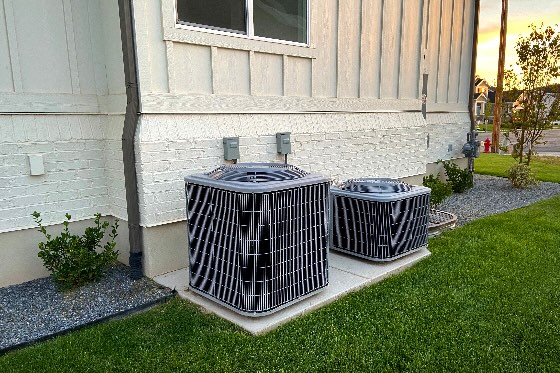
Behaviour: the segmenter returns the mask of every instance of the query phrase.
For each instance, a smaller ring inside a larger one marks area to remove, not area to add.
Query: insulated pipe
[[[137,80],[137,72],[132,0],[118,0],[123,58],[127,103],[122,139],[122,143],[128,222],[130,251],[129,258],[132,279],[139,279],[143,276],[142,263],[143,237],[140,222],[139,202],[135,155],[135,139],[139,118],[139,96]]]
[[[473,38],[471,60],[471,73],[470,80],[469,101],[469,105],[468,105],[471,124],[470,131],[472,134],[476,128],[476,123],[474,113],[474,88],[476,69],[477,50],[478,40],[479,19],[480,7],[480,0],[475,0]],[[469,156],[468,166],[470,172],[474,172],[474,158]]]

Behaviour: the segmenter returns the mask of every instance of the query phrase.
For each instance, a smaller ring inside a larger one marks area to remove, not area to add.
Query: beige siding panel
[[[362,28],[361,32],[360,83],[360,97],[367,97],[380,98],[381,48],[383,0],[362,0]]]
[[[339,1],[338,20],[338,70],[337,97],[359,97],[360,72],[360,62],[361,10],[361,0],[346,0]]]
[[[88,9],[90,36],[94,69],[96,93],[101,96],[108,94],[105,51],[104,46],[104,34],[100,2],[86,1]]]
[[[400,58],[401,37],[402,17],[402,0],[384,1],[383,14],[382,47],[381,54],[381,77],[380,94],[381,98],[398,98]]]
[[[162,22],[162,6],[160,1],[134,1],[134,10],[136,43],[139,77],[139,82],[141,97],[145,94],[152,92],[169,92],[169,82],[167,60],[166,45],[163,39]],[[114,0],[108,0],[116,4]]]
[[[177,43],[173,43],[173,55],[175,76],[174,85],[177,93],[212,94],[211,47]]]
[[[312,85],[311,81],[312,77],[311,64],[311,60],[306,58],[292,57],[285,57],[284,60],[286,64],[284,67],[285,78],[284,79],[284,96],[298,96],[309,97],[312,93]]]
[[[161,13],[162,10],[160,1],[147,1],[148,5],[146,8],[146,23],[149,27],[149,31],[148,35],[150,48],[150,71],[151,83],[150,92],[165,92],[169,91],[168,82],[166,54],[165,52],[166,48],[163,38],[163,29]]]
[[[80,94],[80,88],[78,62],[76,50],[76,43],[75,41],[72,5],[72,0],[63,0],[63,8],[65,21],[65,25],[68,57],[72,89],[72,94]]]
[[[437,80],[437,94],[436,101],[442,103],[448,102],[449,75],[450,67],[451,39],[453,24],[453,0],[446,0],[442,1],[441,16],[441,29],[439,53],[438,73]]]
[[[215,93],[219,94],[236,95],[250,95],[250,85],[249,52],[245,51],[233,50],[217,48],[216,59],[213,63],[215,70],[212,77],[215,79]]]
[[[14,90],[12,75],[12,71],[10,58],[10,54],[6,21],[4,10],[4,0],[0,0],[0,92],[13,92]]]
[[[71,6],[74,29],[74,34],[77,62],[77,67],[79,75],[79,86],[81,94],[96,94],[94,59],[93,55],[94,51],[92,47],[90,26],[89,22],[88,3],[91,0],[71,0]]]
[[[337,50],[338,40],[337,36],[338,14],[338,0],[311,1],[312,6],[311,19],[312,21],[311,44],[316,47],[316,58],[312,61],[313,79],[313,96],[320,97],[336,97],[337,91]]]
[[[175,63],[174,42],[170,41],[165,41],[166,51],[166,63],[167,67],[168,85],[169,93],[176,94],[176,88],[177,80],[175,68],[176,68]]]
[[[459,103],[468,104],[470,103],[470,83],[471,65],[472,45],[472,41],[474,25],[474,2],[466,0],[464,8],[462,41],[460,61],[458,101]]]
[[[251,85],[253,95],[262,96],[283,96],[283,56],[278,55],[255,52],[252,58],[251,65]]]
[[[439,44],[440,38],[440,32],[441,4],[442,0],[426,0],[428,3],[428,26],[427,34],[428,32],[427,48],[427,59],[426,64],[428,76],[427,102],[432,103],[436,102],[436,99],[439,58],[438,59],[440,48]]]
[[[118,4],[111,0],[101,0],[101,12],[103,27],[105,57],[108,91],[109,94],[122,94],[126,92],[125,83],[122,50],[120,35],[120,22],[119,17]],[[155,19],[160,17],[151,17]]]
[[[454,0],[453,5],[453,24],[451,40],[450,66],[449,73],[448,103],[458,103],[458,94],[460,81],[461,55],[463,24],[463,19],[465,0]]]
[[[72,93],[72,84],[70,74],[69,60],[66,36],[64,12],[62,2],[58,0],[18,0],[13,2],[14,20],[17,37],[18,53],[23,91],[30,93]]]
[[[421,55],[423,4],[423,0],[406,0],[406,5],[403,9],[403,20],[401,42],[400,71],[399,78],[399,98],[419,98],[418,86],[419,87]]]
[[[4,9],[6,24],[6,28],[8,40],[8,45],[10,52],[10,63],[12,71],[12,77],[14,92],[19,93],[23,92],[21,73],[18,50],[15,20],[13,4],[13,0],[4,0]]]

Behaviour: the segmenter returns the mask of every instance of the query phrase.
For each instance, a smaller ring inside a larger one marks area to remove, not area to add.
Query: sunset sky
[[[542,23],[546,26],[560,23],[560,0],[533,1],[531,0],[509,0],[508,5],[508,17],[506,51],[506,60],[505,64],[506,70],[509,66],[514,64],[517,58],[515,50],[515,44],[520,34],[528,34],[529,30],[528,26],[532,23],[539,25]],[[501,0],[481,0],[477,63],[476,70],[477,74],[486,79],[491,84],[495,84],[497,72],[498,59],[499,39],[501,4]]]

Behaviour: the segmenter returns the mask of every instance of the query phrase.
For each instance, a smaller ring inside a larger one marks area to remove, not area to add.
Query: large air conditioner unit
[[[390,261],[410,253],[427,245],[429,214],[430,189],[422,186],[414,186],[392,179],[382,179],[364,178],[348,180],[339,187],[331,188],[332,205],[331,210],[331,248],[343,252],[375,261]]]
[[[271,163],[267,164],[248,163],[233,165],[224,165],[209,173],[193,175],[185,178],[187,202],[190,277],[189,284],[192,290],[239,313],[250,316],[260,316],[276,311],[320,290],[328,284],[328,209],[329,181],[325,177],[309,173],[290,165]]]

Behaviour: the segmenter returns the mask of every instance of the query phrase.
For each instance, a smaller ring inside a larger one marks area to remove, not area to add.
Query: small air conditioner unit
[[[414,186],[392,179],[382,179],[364,178],[348,180],[339,187],[331,188],[332,203],[331,210],[331,248],[346,253],[375,261],[390,261],[410,253],[427,245],[429,214],[430,189],[422,186]]]
[[[291,165],[247,163],[232,165],[224,165],[209,173],[194,175],[185,178],[187,202],[190,277],[189,284],[192,290],[239,313],[250,316],[260,316],[276,311],[320,290],[328,284],[328,208],[329,182],[327,178],[315,174],[311,174]]]

